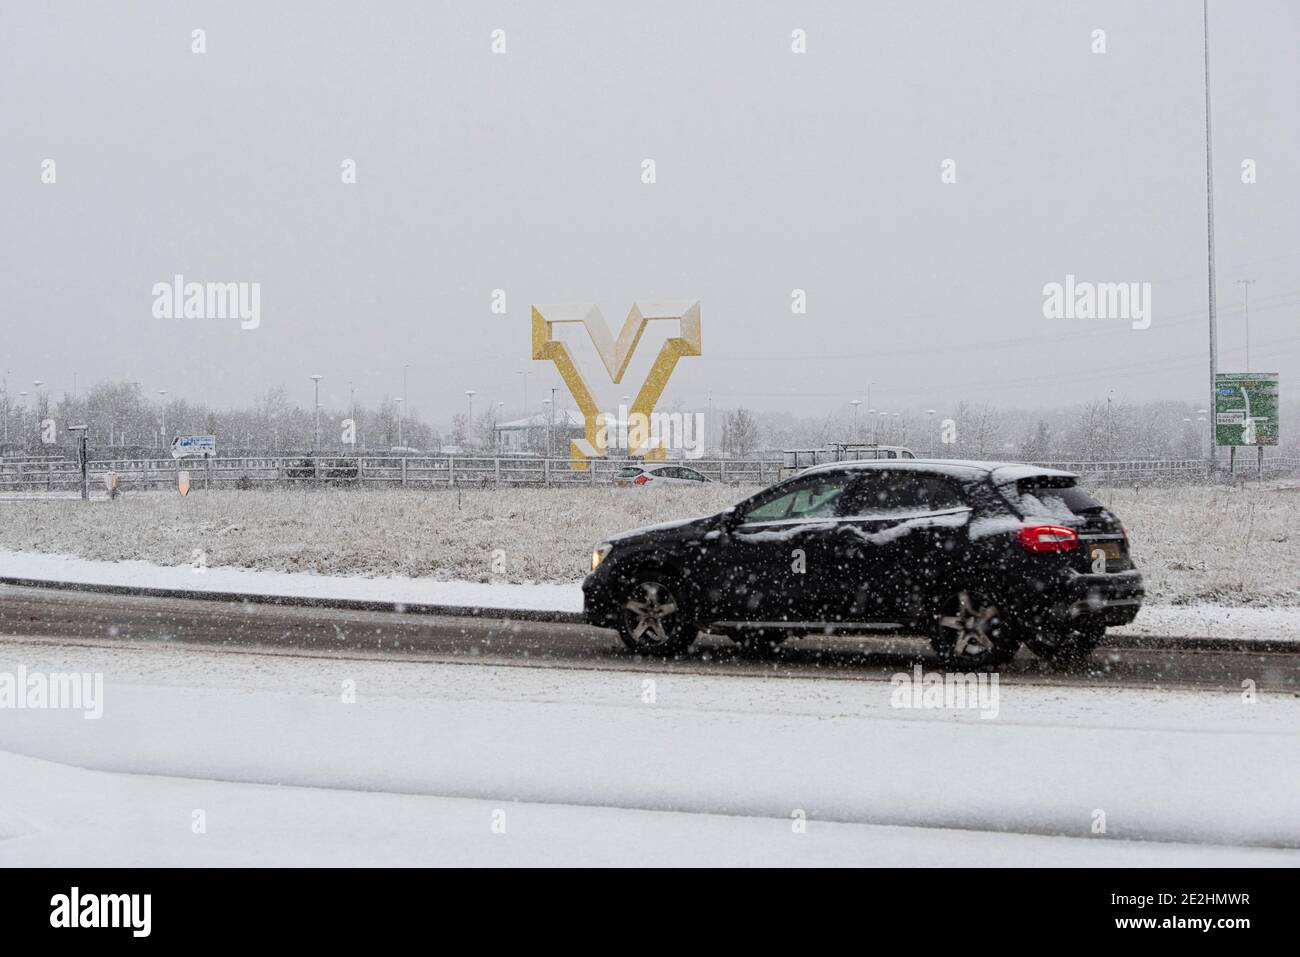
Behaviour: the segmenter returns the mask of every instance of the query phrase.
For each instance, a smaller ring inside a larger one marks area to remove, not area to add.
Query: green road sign
[[[1278,373],[1218,373],[1216,378],[1214,419],[1216,446],[1258,446],[1278,444],[1278,400],[1279,378]]]

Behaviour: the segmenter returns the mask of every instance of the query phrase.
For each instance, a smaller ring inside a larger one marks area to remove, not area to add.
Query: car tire
[[[1060,625],[1053,627],[1041,627],[1025,640],[1025,645],[1038,657],[1057,667],[1069,667],[1079,665],[1089,657],[1104,637],[1105,627],[1096,625],[1075,627],[1067,625]]]
[[[619,609],[618,632],[625,645],[638,655],[671,656],[687,649],[699,634],[685,590],[674,578],[655,569],[635,574],[624,590]]]
[[[998,605],[980,589],[966,588],[947,593],[936,605],[931,643],[934,650],[947,668],[967,671],[990,670],[1012,659],[1020,646],[1020,641],[1010,623],[1005,621]]]

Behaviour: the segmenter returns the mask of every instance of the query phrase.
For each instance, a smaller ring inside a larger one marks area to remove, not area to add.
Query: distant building
[[[529,417],[498,423],[494,428],[494,447],[498,455],[545,454],[548,441],[548,413],[542,412]],[[586,434],[583,416],[577,410],[555,410],[551,417],[550,428],[551,457],[567,457],[569,453],[569,440],[581,438]]]

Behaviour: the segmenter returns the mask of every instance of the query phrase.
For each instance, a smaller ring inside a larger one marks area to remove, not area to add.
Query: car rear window
[[[640,468],[635,466],[626,466],[619,469],[617,476],[622,477],[631,478],[639,475],[644,471]]]
[[[1022,480],[1016,483],[1016,487],[1019,509],[1023,514],[1029,515],[1067,518],[1103,509],[1103,505],[1082,488],[1075,484],[1073,479],[1056,479],[1044,477]]]

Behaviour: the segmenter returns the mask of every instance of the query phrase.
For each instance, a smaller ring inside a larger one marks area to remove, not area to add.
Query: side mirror
[[[719,530],[725,533],[729,533],[742,524],[742,516],[734,506],[720,513],[718,525]]]

